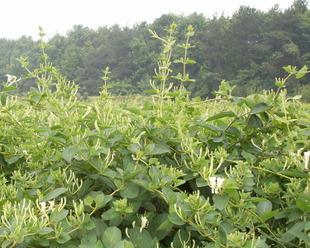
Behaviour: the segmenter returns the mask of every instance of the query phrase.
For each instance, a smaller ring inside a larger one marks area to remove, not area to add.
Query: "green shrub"
[[[232,95],[233,89],[227,82],[222,82],[215,99],[207,100],[190,99],[184,85],[192,81],[186,71],[186,66],[195,62],[187,57],[187,49],[192,48],[188,41],[194,31],[189,27],[183,47],[185,56],[175,61],[181,64],[182,73],[172,76],[171,66],[171,55],[175,45],[174,32],[176,25],[169,28],[167,37],[159,37],[153,31],[153,36],[162,42],[163,49],[152,85],[154,95],[137,104],[116,103],[107,91],[108,69],[104,75],[105,84],[99,97],[91,101],[78,101],[77,96],[77,86],[63,78],[47,59],[42,41],[43,60],[40,67],[33,71],[28,70],[28,76],[36,80],[38,88],[31,89],[26,97],[14,96],[16,78],[10,78],[1,91],[0,120],[0,187],[0,247],[69,247],[128,248],[251,247],[307,247],[309,240],[310,183],[308,166],[310,145],[309,133],[309,107],[300,103],[297,98],[287,98],[284,88],[287,78],[293,76],[299,77],[308,72],[307,68],[286,67],[289,77],[277,80],[278,91],[265,92],[237,98]],[[23,66],[27,69],[27,59],[21,59]]]

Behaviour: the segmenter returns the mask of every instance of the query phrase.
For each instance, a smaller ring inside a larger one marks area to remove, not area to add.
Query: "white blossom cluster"
[[[210,178],[209,176],[208,182],[209,180],[209,185],[211,188],[211,192],[214,194],[218,194],[221,189],[222,189],[224,181],[225,181],[225,179],[221,177],[217,176],[211,176]]]

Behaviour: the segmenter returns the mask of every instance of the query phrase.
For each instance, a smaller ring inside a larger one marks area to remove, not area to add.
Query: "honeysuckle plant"
[[[310,169],[309,168],[310,153],[310,151],[306,151],[308,152],[304,152],[304,161],[305,165],[304,165],[306,170]]]
[[[283,68],[288,74],[285,78],[276,80],[276,90],[254,94],[246,97],[235,97],[229,81],[223,81],[214,99],[203,100],[191,99],[185,89],[187,83],[193,82],[185,69],[195,62],[189,58],[190,39],[194,34],[192,27],[188,27],[184,43],[177,47],[184,49],[183,57],[173,55],[177,44],[177,26],[173,24],[169,27],[167,36],[161,38],[156,32],[152,32],[153,37],[160,41],[163,48],[151,87],[152,98],[146,97],[140,102],[120,100],[110,95],[108,89],[109,69],[103,71],[104,84],[99,97],[91,101],[78,100],[78,85],[67,80],[48,61],[45,42],[41,41],[42,62],[38,69],[30,70],[27,58],[19,59],[28,75],[37,85],[24,96],[16,94],[16,82],[23,83],[12,76],[4,84],[0,93],[0,247],[42,247],[157,248],[308,247],[310,224],[309,217],[310,205],[309,152],[310,148],[309,129],[309,106],[301,103],[297,97],[288,97],[285,87],[291,77],[299,78],[309,72],[306,66],[299,69],[292,66]],[[181,66],[181,73],[174,72],[171,65],[174,61]]]

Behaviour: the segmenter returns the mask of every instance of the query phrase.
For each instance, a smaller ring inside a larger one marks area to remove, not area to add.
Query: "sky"
[[[268,10],[277,3],[282,10],[288,7],[293,3],[293,0],[0,0],[0,37],[3,38],[15,39],[23,35],[31,36],[36,40],[38,37],[38,25],[42,26],[48,38],[58,33],[63,35],[75,25],[80,24],[92,28],[96,28],[100,26],[118,24],[121,26],[130,26],[143,21],[151,22],[163,14],[171,13],[188,15],[194,12],[201,13],[207,17],[211,17],[216,14],[230,15],[239,9],[239,5],[245,5],[262,10]]]

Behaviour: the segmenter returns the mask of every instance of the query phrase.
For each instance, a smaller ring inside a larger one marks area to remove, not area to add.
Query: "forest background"
[[[149,80],[153,78],[150,73],[156,66],[156,57],[160,49],[159,44],[150,36],[149,29],[157,31],[159,35],[163,34],[167,26],[173,22],[178,23],[178,39],[182,40],[187,26],[191,23],[196,31],[191,43],[196,47],[190,51],[190,57],[195,58],[196,65],[188,65],[188,72],[196,82],[187,85],[188,90],[192,92],[192,96],[210,97],[224,79],[237,86],[236,93],[240,95],[245,95],[274,87],[274,78],[285,75],[282,66],[293,65],[299,67],[310,64],[310,11],[306,0],[296,0],[289,9],[281,10],[276,5],[268,11],[264,12],[247,6],[243,6],[231,16],[227,17],[223,15],[206,18],[203,14],[194,13],[188,16],[169,14],[163,15],[151,23],[142,22],[131,27],[103,26],[97,29],[93,29],[80,25],[76,25],[64,35],[57,34],[48,40],[46,52],[52,62],[68,79],[76,82],[80,88],[79,93],[84,96],[96,96],[102,83],[102,70],[108,66],[112,70],[110,88],[112,94],[121,95],[144,94],[145,90],[149,89]],[[37,41],[29,36],[23,36],[18,39],[0,39],[0,81],[6,81],[5,74],[12,74],[21,77],[25,72],[18,59],[22,56],[28,57],[31,65],[36,69],[40,60],[40,50]],[[310,101],[309,75],[301,80],[292,79],[288,82],[287,86],[289,94],[303,94],[303,101]],[[22,92],[27,90],[35,83],[31,80],[24,80],[19,88]],[[176,59],[182,53],[181,49],[175,52]]]

